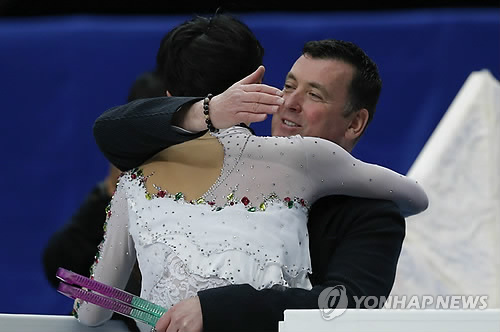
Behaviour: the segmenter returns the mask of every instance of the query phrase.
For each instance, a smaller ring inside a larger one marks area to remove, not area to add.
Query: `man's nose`
[[[296,89],[294,92],[289,94],[285,94],[283,97],[285,101],[284,100],[284,105],[285,109],[287,109],[291,111],[300,112],[302,108],[302,98],[300,94]]]

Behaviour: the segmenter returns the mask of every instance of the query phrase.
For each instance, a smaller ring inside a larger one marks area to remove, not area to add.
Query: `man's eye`
[[[293,86],[289,84],[285,84],[284,86],[284,90],[289,90],[293,89]]]
[[[312,92],[310,92],[309,95],[314,99],[318,100],[322,100],[321,96]]]

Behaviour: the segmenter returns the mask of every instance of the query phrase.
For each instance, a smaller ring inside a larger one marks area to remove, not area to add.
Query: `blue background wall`
[[[72,301],[54,291],[42,275],[41,253],[50,235],[70,218],[92,186],[106,175],[108,164],[96,147],[91,132],[93,121],[106,109],[125,102],[129,87],[140,73],[153,68],[155,55],[161,38],[168,30],[187,19],[190,15],[166,16],[74,16],[19,18],[0,18],[0,137],[2,156],[2,223],[0,251],[4,257],[0,263],[0,313],[67,314],[70,310]],[[470,73],[477,70],[489,69],[496,78],[500,79],[500,11],[491,9],[439,9],[383,12],[307,13],[247,13],[239,15],[253,30],[265,48],[266,83],[280,87],[287,72],[299,55],[304,42],[313,39],[333,38],[349,40],[358,44],[378,63],[384,86],[375,119],[354,151],[356,157],[406,173],[435,127]],[[253,126],[258,134],[270,134],[270,125],[268,121]]]

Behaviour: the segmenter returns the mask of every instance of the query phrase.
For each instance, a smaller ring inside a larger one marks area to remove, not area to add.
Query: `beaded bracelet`
[[[203,102],[203,107],[204,111],[203,112],[205,116],[205,120],[207,127],[208,128],[210,132],[218,132],[218,128],[217,130],[213,125],[209,115],[209,103],[213,95],[209,93],[205,98]]]

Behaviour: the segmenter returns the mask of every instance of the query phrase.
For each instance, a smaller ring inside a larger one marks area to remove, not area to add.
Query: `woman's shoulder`
[[[212,135],[218,137],[223,137],[231,135],[233,135],[254,136],[254,133],[252,129],[246,126],[238,125],[236,125],[231,127],[223,129],[219,129],[215,132],[212,132]]]

